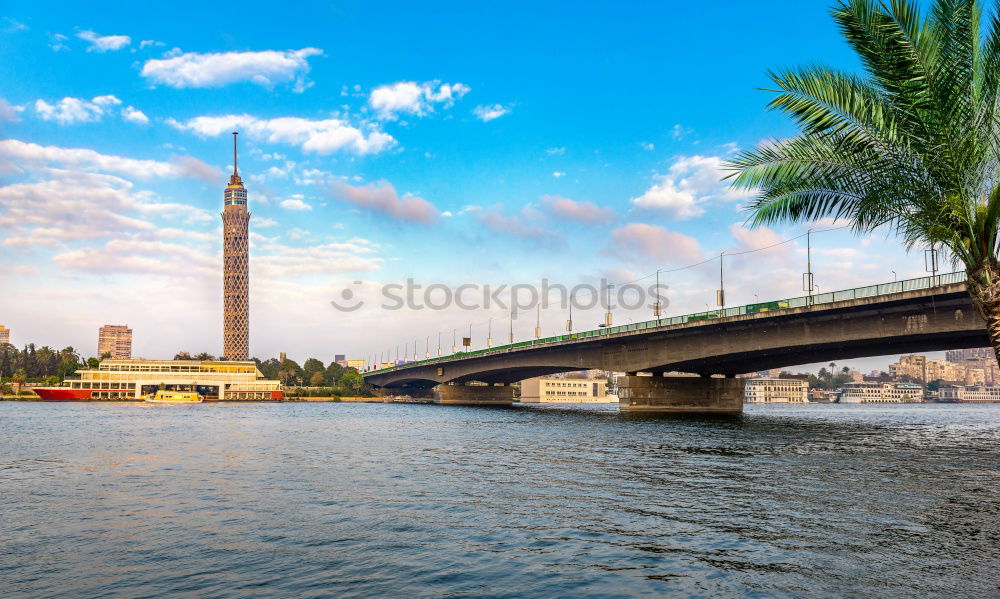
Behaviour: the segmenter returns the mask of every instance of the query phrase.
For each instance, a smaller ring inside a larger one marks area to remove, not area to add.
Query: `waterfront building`
[[[365,368],[366,364],[365,360],[346,360],[345,365],[348,368],[353,368],[359,371],[361,371]]]
[[[989,359],[995,359],[994,350],[990,347],[974,348],[954,350],[950,350],[946,352],[946,361],[957,363],[961,363],[972,360]]]
[[[749,403],[809,403],[809,389],[807,380],[787,378],[753,378],[746,381],[744,389],[744,402]]]
[[[900,356],[897,362],[889,365],[889,374],[895,379],[904,377],[909,377],[916,380],[925,381],[927,359],[924,355],[908,355]]]
[[[106,356],[115,359],[127,359],[131,358],[132,345],[132,337],[133,331],[126,325],[104,325],[99,329],[98,348],[97,353],[98,357],[102,357]]]
[[[348,365],[346,355],[342,354],[335,354],[334,363],[342,367],[347,367]]]
[[[840,397],[840,403],[900,403],[921,402],[923,398],[923,388],[919,385],[908,383],[853,382],[844,384]]]
[[[1000,402],[1000,387],[979,385],[959,386],[942,386],[939,390],[939,401],[946,402],[969,403],[995,403]]]
[[[6,344],[10,343],[10,329],[0,324],[0,344]]]
[[[972,359],[964,362],[958,362],[954,360],[930,360],[921,355],[901,356],[897,362],[889,366],[890,375],[897,380],[905,376],[923,382],[941,380],[951,382],[968,382],[969,372],[969,367],[981,358]],[[990,359],[995,364],[996,360],[991,355]],[[972,375],[977,378],[982,375]]]
[[[51,400],[141,400],[158,390],[179,391],[193,391],[203,395],[207,401],[275,401],[284,398],[280,381],[266,379],[253,362],[173,360],[104,359],[97,368],[78,369],[76,379],[67,379],[60,387],[42,387],[33,389],[42,399]]]
[[[610,399],[607,393],[607,381],[595,379],[571,379],[552,377],[536,377],[522,381],[520,387],[521,393],[520,402],[525,403],[608,403],[618,399]]]
[[[987,384],[988,385],[1000,385],[1000,369],[993,348],[973,348],[971,349],[954,350],[946,352],[946,361],[965,368],[966,375],[964,381],[966,386]],[[954,379],[959,381],[964,379]]]
[[[965,385],[986,385],[986,374],[987,370],[983,368],[966,367]]]
[[[244,361],[249,359],[249,317],[248,224],[251,217],[247,205],[247,193],[237,169],[237,132],[233,132],[233,172],[224,193],[224,209],[222,215],[224,242],[224,356],[226,360]]]

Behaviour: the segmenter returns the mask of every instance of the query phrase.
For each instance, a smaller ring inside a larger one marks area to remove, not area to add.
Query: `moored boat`
[[[205,402],[220,401],[283,401],[283,390],[280,381],[265,379],[253,362],[173,360],[167,361],[126,359],[122,360],[106,359],[95,368],[84,368],[77,371],[76,378],[68,379],[60,385],[33,387],[34,392],[45,401],[141,401],[158,390],[182,390],[199,393]]]
[[[202,403],[205,397],[195,392],[187,391],[178,391],[158,390],[155,394],[151,394],[144,400],[148,403],[175,404]]]

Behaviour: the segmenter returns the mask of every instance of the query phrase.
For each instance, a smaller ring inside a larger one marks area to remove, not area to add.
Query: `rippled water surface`
[[[833,596],[1000,596],[1000,406],[751,406],[740,419],[665,418],[619,415],[615,408],[472,408],[414,405],[332,404],[195,405],[0,403],[0,595],[10,597],[321,597],[408,597]]]

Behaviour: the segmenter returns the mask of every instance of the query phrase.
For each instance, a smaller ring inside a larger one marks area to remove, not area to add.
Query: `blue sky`
[[[605,278],[619,283],[729,252],[760,248],[803,233],[805,226],[747,230],[745,200],[719,183],[719,165],[737,149],[795,133],[787,119],[764,111],[768,69],[818,62],[849,70],[857,66],[835,31],[824,2],[716,3],[449,4],[308,2],[277,12],[268,3],[169,3],[151,8],[132,3],[84,4],[5,2],[0,23],[0,127],[0,283],[20,291],[0,297],[0,322],[14,329],[14,340],[92,348],[99,324],[128,322],[136,331],[136,354],[166,358],[179,350],[219,352],[221,341],[221,203],[233,127],[241,131],[240,169],[248,187],[253,220],[251,353],[263,357],[286,351],[294,356],[371,355],[403,342],[474,323],[505,316],[496,312],[385,312],[372,306],[348,315],[331,309],[328,302],[347,286],[373,294],[379,285],[412,277],[423,283],[534,284],[543,277],[570,285]],[[821,291],[923,274],[922,255],[906,255],[886,234],[863,240],[841,231],[817,235],[815,261]],[[805,246],[797,242],[731,260],[730,303],[799,295]],[[718,262],[669,276],[671,313],[701,310],[713,299]],[[545,333],[555,334],[566,315],[543,314]],[[516,336],[530,336],[534,321],[515,321]],[[642,310],[618,318],[648,318]],[[601,316],[579,315],[581,326]]]

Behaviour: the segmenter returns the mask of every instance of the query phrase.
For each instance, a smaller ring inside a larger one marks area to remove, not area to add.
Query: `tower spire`
[[[233,172],[230,178],[229,185],[242,185],[242,182],[238,173],[237,162],[237,138],[238,132],[232,132],[233,138]]]

